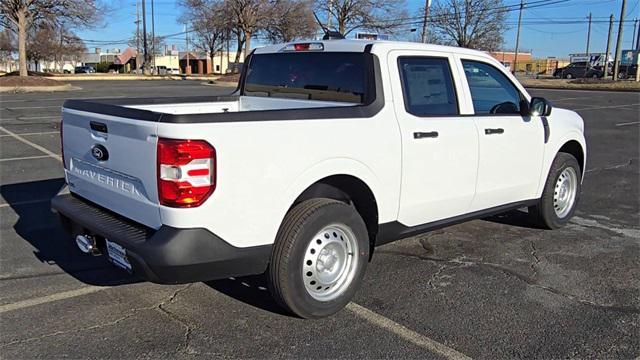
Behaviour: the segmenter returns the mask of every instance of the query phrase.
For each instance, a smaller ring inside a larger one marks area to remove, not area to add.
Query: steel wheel
[[[570,212],[574,205],[576,197],[578,185],[578,176],[574,168],[568,167],[562,171],[557,180],[554,188],[553,205],[556,215],[560,218],[564,218]]]
[[[354,234],[348,227],[338,224],[332,224],[319,231],[311,240],[306,249],[302,269],[305,288],[310,296],[316,300],[326,302],[334,299],[341,295],[351,284],[358,266],[358,243]]]

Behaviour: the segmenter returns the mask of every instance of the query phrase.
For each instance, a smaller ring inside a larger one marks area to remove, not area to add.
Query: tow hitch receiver
[[[76,235],[76,243],[78,247],[83,253],[90,254],[94,256],[99,256],[102,254],[98,248],[96,241],[94,237],[90,235]]]

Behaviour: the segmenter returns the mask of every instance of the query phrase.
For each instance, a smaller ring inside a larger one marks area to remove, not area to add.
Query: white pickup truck
[[[63,107],[62,141],[65,172],[70,193],[54,197],[51,204],[84,253],[105,254],[116,265],[157,283],[182,283],[267,273],[273,297],[285,308],[303,318],[319,318],[336,312],[349,302],[361,282],[375,246],[440,227],[524,207],[543,226],[555,229],[570,220],[579,197],[586,155],[583,121],[575,112],[554,108],[544,98],[533,98],[499,62],[481,51],[402,42],[328,40],[267,46],[255,50],[246,61],[237,92],[228,96],[138,99],[67,100]]]

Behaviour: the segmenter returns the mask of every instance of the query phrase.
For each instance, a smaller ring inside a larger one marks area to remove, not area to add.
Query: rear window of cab
[[[286,52],[267,54],[255,54],[251,57],[244,85],[244,95],[295,98],[299,99],[343,102],[357,104],[364,104],[369,97],[367,74],[373,75],[365,58],[368,54],[352,52]]]

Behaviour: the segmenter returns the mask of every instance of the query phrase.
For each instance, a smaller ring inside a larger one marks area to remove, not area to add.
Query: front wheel
[[[558,153],[552,164],[543,192],[538,204],[528,208],[533,221],[542,226],[551,229],[555,229],[561,227],[566,224],[573,215],[580,196],[581,186],[581,172],[580,167],[575,157],[567,153]]]
[[[573,75],[571,73],[567,73],[565,76],[566,79],[572,79],[573,77]]]
[[[369,243],[367,230],[364,222],[353,206],[336,200],[321,198],[305,201],[295,206],[285,217],[277,236],[269,269],[269,288],[276,301],[286,309],[303,318],[321,318],[335,313],[344,307],[354,295],[364,275],[369,256]]]

